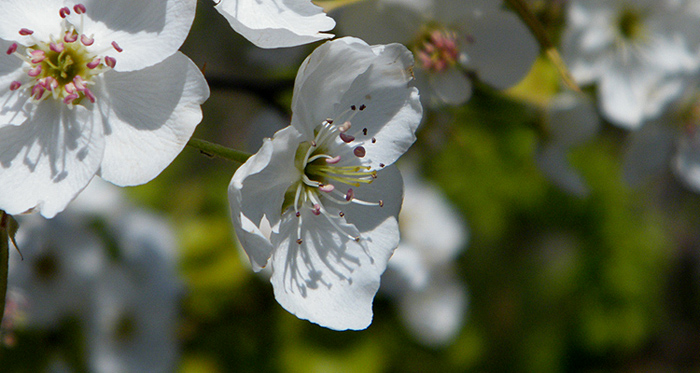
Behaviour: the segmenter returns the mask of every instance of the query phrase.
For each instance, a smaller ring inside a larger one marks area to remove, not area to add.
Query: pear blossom
[[[200,105],[209,95],[207,84],[198,68],[185,56],[177,51],[187,35],[194,17],[196,2],[188,0],[158,0],[138,2],[127,0],[96,1],[46,0],[20,1],[6,1],[0,20],[0,46],[6,53],[0,61],[0,208],[12,214],[38,210],[46,217],[56,216],[97,175],[119,186],[142,184],[157,176],[183,148],[202,117]]]
[[[347,37],[325,43],[315,50],[300,67],[293,92],[291,125],[279,131],[270,139],[265,139],[261,149],[236,171],[229,186],[229,200],[236,233],[256,272],[269,265],[272,271],[271,281],[277,301],[286,309],[300,318],[337,330],[366,328],[372,320],[372,300],[379,287],[380,276],[399,240],[397,216],[400,208],[403,188],[401,176],[393,164],[415,140],[415,131],[423,115],[417,88],[409,87],[413,57],[404,46],[397,44],[370,46],[358,39]]]
[[[700,193],[700,94],[697,79],[691,82],[679,99],[670,104],[665,112],[659,117],[646,123],[642,128],[631,135],[626,145],[623,157],[623,175],[625,180],[632,185],[640,184],[670,168],[680,181],[689,189]]]
[[[216,8],[226,19],[233,29],[258,47],[267,48],[291,47],[331,38],[334,35],[323,32],[333,29],[336,22],[324,13],[322,8],[313,4],[310,0],[215,0]]]
[[[416,81],[424,102],[434,106],[446,104],[458,105],[467,101],[472,94],[472,82],[466,72],[473,73],[481,80],[498,89],[505,89],[518,83],[529,71],[539,52],[538,44],[527,28],[514,13],[506,10],[500,0],[477,1],[447,0],[418,1],[414,0],[369,0],[339,8],[334,17],[337,21],[339,31],[345,34],[357,36],[371,43],[399,42],[410,46],[416,58]]]
[[[405,192],[403,205],[399,216],[402,235],[400,243],[389,261],[387,271],[383,276],[381,290],[395,299],[399,306],[401,316],[410,332],[422,343],[429,346],[443,346],[453,341],[458,334],[464,322],[468,304],[468,295],[466,286],[457,278],[454,261],[466,246],[469,236],[468,228],[464,220],[454,209],[436,187],[421,180],[414,164],[401,164],[400,168],[405,181]]]
[[[689,1],[665,0],[574,0],[569,3],[567,21],[562,43],[562,53],[574,78],[582,85],[597,84],[598,103],[604,117],[616,125],[628,129],[638,129],[645,120],[657,117],[662,113],[664,106],[682,92],[684,79],[700,67],[700,30],[697,26],[700,16],[697,5]]]

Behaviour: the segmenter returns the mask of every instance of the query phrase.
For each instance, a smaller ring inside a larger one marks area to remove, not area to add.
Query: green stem
[[[9,227],[9,220],[12,218],[0,209],[0,325],[1,325],[4,314],[7,290],[9,258],[9,244],[11,235]]]
[[[570,73],[558,51],[549,38],[544,28],[527,6],[523,0],[506,0],[530,29],[536,38],[542,50],[556,67],[564,82],[570,89],[580,92],[580,89]]]
[[[188,141],[187,145],[200,150],[203,153],[211,156],[215,156],[239,163],[244,163],[252,154],[232,149],[200,139],[192,138]]]

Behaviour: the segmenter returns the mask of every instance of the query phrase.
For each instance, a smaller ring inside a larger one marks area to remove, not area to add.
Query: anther
[[[319,190],[325,192],[332,192],[335,188],[333,184],[323,184],[319,186]]]
[[[355,105],[351,105],[351,107],[350,107],[352,111],[355,111],[356,110],[356,106]]]
[[[329,118],[328,117],[325,121],[329,124],[333,124],[333,119]]]
[[[312,209],[312,213],[317,216],[321,214],[321,208],[319,204],[314,204]]]
[[[89,89],[85,89],[83,92],[86,98],[87,97],[90,101],[91,103],[95,103],[96,99],[94,95]]]
[[[348,201],[352,200],[354,196],[354,192],[352,188],[349,188],[345,196],[345,200]]]
[[[366,155],[366,151],[364,147],[360,146],[357,146],[353,151],[354,155],[358,157],[358,158],[362,158]]]
[[[36,64],[41,63],[45,58],[45,52],[42,50],[35,50],[30,53],[32,57],[30,61],[32,62],[30,63]]]
[[[301,215],[301,214],[298,210],[295,214],[296,217],[300,217]]]
[[[67,43],[72,43],[78,40],[79,35],[76,33],[66,33],[63,40]]]
[[[379,163],[379,167],[384,168],[385,166],[385,164],[381,163]]]
[[[63,52],[65,48],[63,43],[58,43],[50,42],[49,44],[50,50],[55,51],[53,52],[59,53]]]
[[[104,62],[108,67],[113,68],[116,66],[116,59],[112,57],[108,56],[105,56],[104,58]]]
[[[339,214],[340,217],[344,217],[345,216],[344,212],[340,211]]]
[[[99,58],[95,58],[94,60],[86,64],[86,67],[90,69],[93,69],[100,65],[101,59]]]
[[[17,43],[12,43],[10,47],[8,48],[7,53],[9,55],[13,54],[17,49],[18,47]]]
[[[355,237],[354,240],[356,242],[360,242],[360,238],[361,239],[358,235],[358,237]]]
[[[117,41],[112,41],[111,45],[112,45],[117,52],[121,53],[124,50],[115,42]]]
[[[367,136],[368,130],[367,128],[363,128],[363,129],[362,131],[364,136]]]
[[[86,46],[91,46],[94,42],[94,38],[88,37],[87,35],[83,34],[80,37],[81,43]]]
[[[379,200],[379,202],[378,202],[380,207],[383,207],[384,205],[384,204],[383,200]]]
[[[34,68],[29,70],[26,74],[32,77],[35,77],[41,74],[42,70],[42,66],[40,65],[39,65]]]
[[[376,138],[373,137],[371,140],[371,143],[374,143],[372,144],[376,143],[377,139],[376,141]]]
[[[351,122],[349,121],[345,121],[343,124],[338,127],[338,128],[340,132],[344,132],[348,131],[351,127]]]
[[[23,28],[19,30],[19,34],[23,36],[25,36],[30,35],[34,33],[34,31],[26,28]]]
[[[360,111],[363,111],[366,107],[365,103],[364,105],[363,103],[359,108]]]
[[[18,81],[14,81],[10,83],[10,90],[13,91],[14,91],[20,88],[22,84],[22,83]]]
[[[59,10],[59,14],[61,18],[66,18],[66,16],[70,14],[70,9],[68,7],[64,7]]]
[[[74,11],[78,14],[82,14],[86,13],[86,9],[85,5],[81,4],[78,4],[73,7]]]
[[[345,133],[341,133],[339,136],[343,142],[344,141],[345,143],[349,143],[355,140],[355,137],[351,135],[349,135]]]
[[[303,239],[297,239],[296,242],[297,244],[301,245],[303,241],[301,240]]]
[[[325,161],[328,164],[336,164],[341,160],[341,156],[340,155],[330,158],[326,158]]]

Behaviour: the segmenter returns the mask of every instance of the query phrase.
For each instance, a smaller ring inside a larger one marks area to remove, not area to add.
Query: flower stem
[[[187,145],[200,150],[204,154],[211,156],[215,156],[239,163],[243,163],[252,155],[248,153],[229,148],[200,139],[192,138],[188,141]]]
[[[14,238],[18,228],[17,222],[10,216],[0,209],[0,326],[4,315],[5,304],[7,291],[9,256],[9,250],[10,242],[16,245]]]
[[[574,80],[556,48],[550,40],[543,26],[529,9],[523,0],[506,0],[532,32],[536,38],[541,48],[556,67],[564,82],[569,88],[580,93],[580,88]]]

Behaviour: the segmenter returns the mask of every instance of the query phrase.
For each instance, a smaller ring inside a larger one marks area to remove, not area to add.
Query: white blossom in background
[[[599,133],[600,125],[600,120],[592,102],[584,95],[571,92],[559,93],[552,99],[545,112],[544,121],[547,132],[545,139],[538,147],[535,157],[537,165],[547,178],[560,188],[569,193],[579,196],[586,196],[589,191],[584,179],[570,164],[568,160],[568,155],[571,149],[592,139]]]
[[[429,346],[442,346],[451,343],[459,333],[466,318],[468,302],[468,294],[466,286],[458,278],[454,264],[455,259],[466,247],[469,237],[468,228],[464,220],[452,207],[436,187],[421,180],[414,166],[403,164],[401,170],[405,181],[404,202],[399,218],[402,235],[400,243],[389,261],[387,271],[382,278],[382,291],[396,299],[400,308],[400,314],[407,327],[417,340]]]
[[[101,372],[165,372],[174,370],[179,356],[176,333],[178,322],[179,301],[182,290],[176,271],[176,246],[173,231],[162,219],[141,211],[132,210],[122,215],[112,228],[119,244],[119,261],[106,267],[97,282],[94,309],[87,334],[90,371]]]
[[[73,1],[39,0],[25,1],[7,0],[0,18],[0,48],[7,53],[0,56],[0,161],[0,208],[11,214],[40,210],[45,217],[54,217],[97,175],[120,186],[146,183],[159,174],[183,148],[202,117],[200,106],[209,95],[207,84],[197,66],[177,50],[186,38],[194,18],[196,2],[189,0],[161,0],[143,1],[121,0],[77,2]]]
[[[399,241],[397,216],[400,208],[403,188],[401,176],[393,164],[415,141],[415,131],[423,115],[417,89],[409,86],[413,58],[406,48],[398,44],[370,46],[356,38],[342,38],[322,44],[303,63],[296,78],[292,102],[292,124],[264,141],[260,150],[236,171],[229,187],[229,200],[236,233],[256,272],[270,264],[272,271],[271,281],[277,301],[286,309],[298,317],[337,330],[366,328],[372,320],[372,302],[388,260]]]
[[[101,180],[95,180],[82,192],[71,206],[54,219],[47,220],[38,215],[20,216],[21,227],[16,237],[24,257],[23,261],[13,252],[10,267],[9,283],[24,295],[26,319],[20,327],[54,330],[68,317],[78,321],[84,335],[87,364],[93,372],[173,371],[179,355],[176,335],[179,305],[182,286],[176,271],[176,242],[173,231],[164,219],[131,206],[118,187]],[[55,361],[56,366],[66,366],[65,362]]]
[[[335,21],[324,13],[322,8],[313,4],[310,0],[213,0],[216,4],[215,8],[224,16],[233,29],[258,47],[267,48],[291,47],[331,38],[334,35],[323,32],[333,29],[335,25]]]
[[[399,42],[410,46],[416,58],[416,80],[424,103],[434,105],[448,104],[457,105],[467,102],[472,92],[472,83],[466,72],[473,73],[481,80],[498,89],[505,89],[518,83],[529,71],[539,52],[538,44],[528,29],[513,12],[506,10],[500,0],[481,0],[477,1],[449,0],[418,1],[414,0],[367,0],[339,8],[334,16],[338,23],[339,32],[359,37],[371,43]]]
[[[692,81],[679,99],[673,102],[659,118],[650,121],[629,137],[623,156],[623,175],[625,180],[632,185],[643,183],[652,177],[662,173],[670,167],[673,172],[684,185],[696,193],[700,193],[700,91],[697,79]]]
[[[572,0],[568,6],[568,16],[562,42],[562,54],[576,81],[582,85],[597,84],[598,102],[604,117],[622,128],[637,130],[645,120],[659,116],[665,105],[681,93],[686,75],[697,70],[700,62],[700,30],[697,26],[700,19],[697,1],[659,0]]]
[[[27,301],[27,319],[26,326],[32,328],[53,328],[58,326],[60,322],[70,317],[84,320],[89,314],[91,299],[95,294],[95,283],[106,263],[106,247],[101,239],[87,228],[84,221],[78,216],[69,213],[48,221],[37,215],[20,216],[18,220],[21,226],[17,234],[16,239],[24,257],[22,261],[18,252],[11,252],[8,279],[8,285],[21,290]]]

